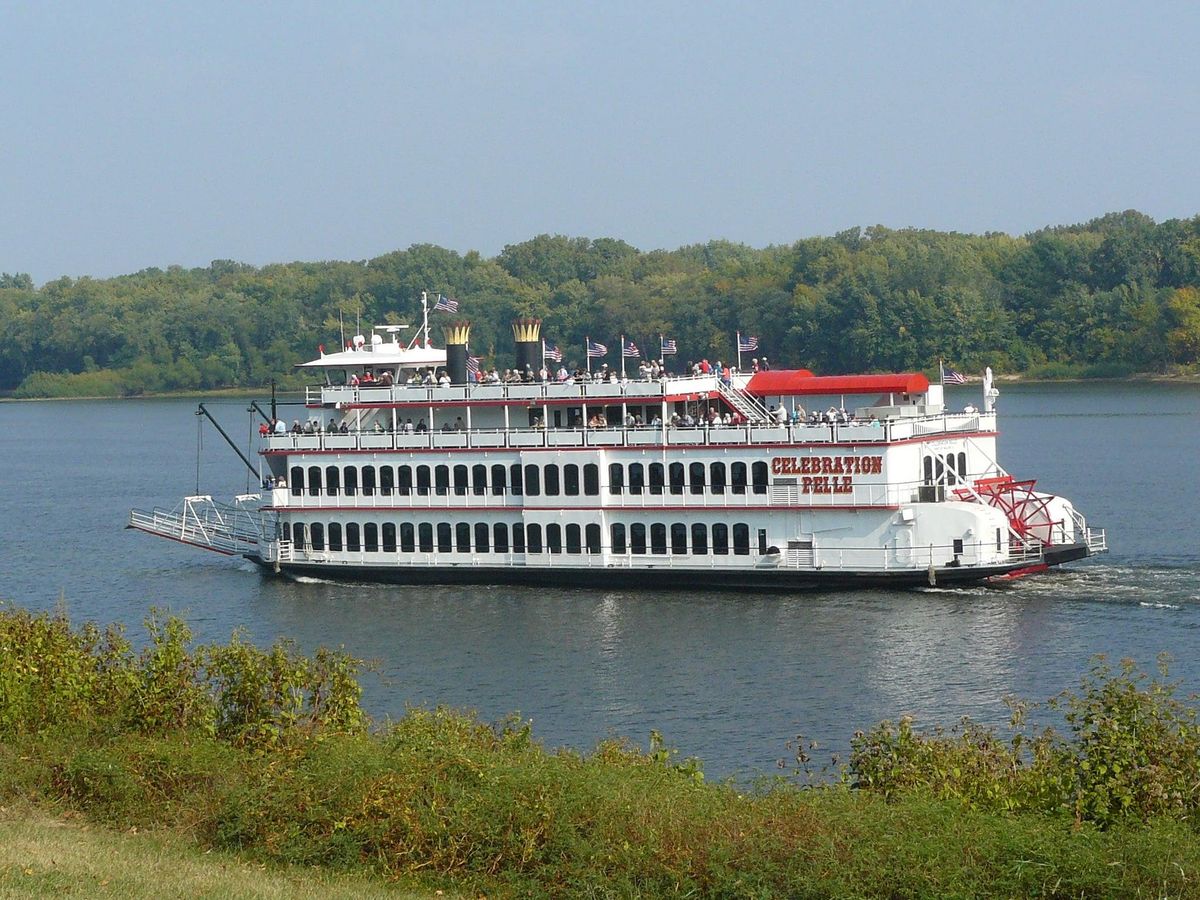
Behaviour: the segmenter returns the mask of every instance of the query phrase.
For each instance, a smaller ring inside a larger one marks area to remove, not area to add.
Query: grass
[[[0,898],[76,897],[160,900],[167,898],[256,898],[286,900],[354,898],[424,898],[461,895],[440,893],[433,887],[408,888],[382,879],[295,866],[273,866],[245,861],[234,855],[203,848],[178,831],[158,829],[144,831],[133,827],[121,832],[96,826],[77,814],[55,815],[39,807],[0,807]]]

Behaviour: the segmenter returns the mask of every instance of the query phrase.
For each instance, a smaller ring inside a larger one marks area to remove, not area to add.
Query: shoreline
[[[44,402],[49,401],[126,401],[193,398],[200,400],[219,398],[231,399],[242,398],[257,399],[265,395],[257,389],[239,387],[204,391],[188,391],[149,393],[122,396],[100,395],[86,395],[31,397],[14,397],[0,394],[0,403]],[[1159,373],[1135,373],[1127,376],[1090,378],[1082,377],[1060,378],[1038,378],[1016,373],[996,375],[994,379],[997,384],[1034,384],[1135,383],[1170,384],[1200,384],[1200,373],[1163,374]],[[277,400],[303,396],[303,389],[276,391]],[[978,376],[967,376],[966,385],[981,386],[984,379]]]

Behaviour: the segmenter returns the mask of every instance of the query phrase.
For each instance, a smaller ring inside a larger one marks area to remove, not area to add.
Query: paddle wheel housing
[[[1008,518],[1013,533],[1024,541],[1035,540],[1045,547],[1074,540],[1074,525],[1069,509],[1065,508],[1066,502],[1056,496],[1035,491],[1036,479],[1018,480],[1008,475],[977,480],[971,488],[957,488],[954,492],[958,499],[970,502],[983,502],[1004,512]]]

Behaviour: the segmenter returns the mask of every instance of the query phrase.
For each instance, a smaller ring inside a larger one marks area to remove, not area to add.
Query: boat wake
[[[1185,604],[1200,602],[1200,569],[1195,565],[1141,565],[1097,564],[1070,569],[1058,570],[1015,582],[1009,587],[1015,594],[1027,597],[1090,602],[1125,603],[1151,609],[1179,609]]]

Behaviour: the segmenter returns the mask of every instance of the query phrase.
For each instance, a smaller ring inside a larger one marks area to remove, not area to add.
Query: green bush
[[[1022,812],[1069,812],[1075,819],[1106,827],[1125,819],[1144,821],[1166,817],[1200,824],[1200,730],[1196,710],[1175,698],[1176,685],[1167,681],[1167,659],[1161,658],[1159,676],[1152,678],[1126,659],[1115,672],[1101,657],[1075,690],[1069,690],[1047,703],[1048,710],[1062,714],[1066,734],[1047,726],[1027,737],[1023,729],[1029,709],[1015,702],[1007,740],[966,720],[951,734],[937,728],[927,735],[916,732],[910,719],[901,720],[898,727],[886,722],[853,738],[851,759],[845,777],[849,784],[892,798],[915,791],[984,810]]]
[[[1065,727],[1027,730],[1028,708],[1015,702],[1007,736],[968,722],[948,732],[919,733],[908,719],[857,735],[843,783],[804,788],[782,777],[753,787],[707,783],[696,760],[682,759],[653,733],[647,750],[614,738],[586,753],[547,749],[533,738],[530,723],[514,718],[492,725],[451,709],[411,709],[399,720],[372,730],[358,704],[361,662],[327,650],[306,658],[287,641],[259,651],[238,632],[228,644],[194,647],[182,621],[150,615],[146,645],[136,653],[118,629],[71,628],[64,618],[2,608],[0,615],[0,801],[18,798],[68,806],[114,826],[170,826],[258,859],[435,879],[432,883],[518,896],[716,896],[720,897],[933,896],[1158,896],[1197,893],[1200,753],[1195,710],[1176,698],[1164,671],[1153,679],[1126,663],[1114,672],[1100,661],[1079,685],[1051,704]]]

